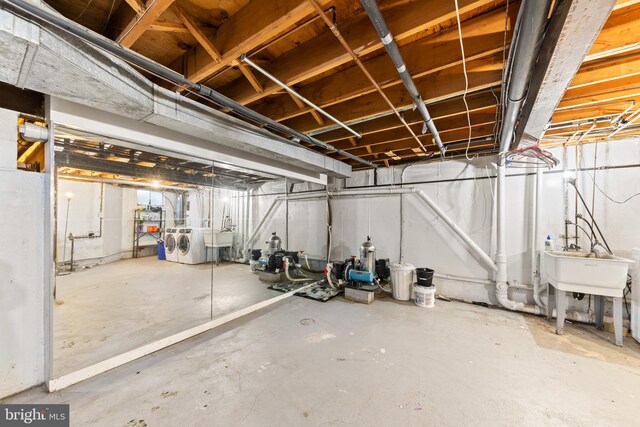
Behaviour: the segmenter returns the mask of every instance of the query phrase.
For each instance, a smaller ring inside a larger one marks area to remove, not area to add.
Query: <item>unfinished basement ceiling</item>
[[[114,180],[121,184],[134,186],[147,185],[182,187],[186,189],[196,187],[211,187],[244,190],[253,185],[257,185],[281,178],[277,176],[219,163],[214,164],[202,160],[141,149],[136,146],[120,140],[96,135],[62,126],[56,126],[55,155],[59,176],[88,180]]]
[[[274,3],[270,0],[157,0],[146,6],[141,0],[81,0],[73,2],[50,0],[49,4],[67,17],[183,74],[192,81],[202,83],[272,119],[381,166],[425,160],[439,152],[430,133],[422,134],[423,121],[418,110],[412,110],[412,101],[359,0],[317,1],[394,105],[427,149],[425,153],[317,14],[311,1],[295,0]],[[494,0],[458,0],[468,82],[469,128],[464,100],[465,82],[454,0],[380,0],[378,4],[406,60],[406,65],[430,111],[450,159],[467,153],[495,153],[498,149],[496,134],[500,128],[498,111],[504,68],[520,3]],[[640,26],[640,2],[619,0],[556,110],[542,143],[543,147],[605,138],[618,129],[614,138],[636,136],[639,130],[631,123],[640,100],[640,47],[636,37]],[[239,59],[244,55],[363,136],[358,138],[300,102]],[[358,168],[363,166],[337,153],[312,147]]]

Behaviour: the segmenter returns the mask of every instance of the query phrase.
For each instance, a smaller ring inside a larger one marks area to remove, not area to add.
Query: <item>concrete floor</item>
[[[640,345],[626,337],[624,349],[613,346],[611,334],[597,332],[591,326],[567,325],[564,337],[553,334],[553,325],[541,318],[461,303],[437,301],[436,308],[426,309],[384,298],[368,306],[346,302],[341,296],[324,304],[292,296],[283,302],[49,396],[39,387],[8,399],[4,403],[70,403],[72,425],[121,426],[297,426],[301,425],[364,426],[485,425],[489,426],[564,425],[568,426],[637,425],[640,396]]]
[[[211,319],[211,264],[190,265],[161,261],[154,257],[146,257],[119,261],[76,272],[70,275],[57,277],[57,299],[54,309],[54,375],[58,376],[98,362],[205,322]],[[213,268],[213,314],[214,318],[281,294],[267,289],[268,285],[259,281],[257,275],[251,273],[248,266],[236,264],[223,264]]]

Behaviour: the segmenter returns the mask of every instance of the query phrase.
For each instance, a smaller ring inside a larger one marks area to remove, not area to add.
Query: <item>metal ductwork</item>
[[[370,167],[377,168],[377,165],[352,154],[341,150],[296,130],[292,129],[246,107],[218,92],[206,86],[190,81],[182,75],[124,47],[119,44],[96,33],[68,19],[46,10],[34,4],[24,0],[0,0],[1,3],[14,7],[41,22],[52,25],[81,39],[89,44],[109,53],[122,60],[134,66],[173,84],[184,87],[189,91],[208,99],[223,107],[227,108],[246,118],[263,124],[272,130],[293,136],[296,140],[310,143],[323,149],[335,152],[348,158]]]
[[[368,15],[388,54],[395,66],[405,87],[409,93],[413,101],[415,106],[419,111],[424,121],[423,134],[427,129],[431,132],[434,141],[439,148],[441,156],[444,156],[446,149],[443,145],[440,137],[426,106],[419,93],[411,75],[407,68],[404,60],[394,37],[391,33],[383,16],[377,4],[376,0],[359,0]]]
[[[538,54],[547,22],[552,0],[524,0],[519,12],[514,33],[514,40],[511,45],[504,83],[506,96],[505,101],[505,107],[500,135],[500,152],[505,152],[509,150],[513,137],[515,128],[520,111],[526,97],[530,79]]]

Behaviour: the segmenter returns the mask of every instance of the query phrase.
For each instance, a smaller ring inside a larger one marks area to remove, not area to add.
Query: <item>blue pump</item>
[[[350,271],[349,269],[348,277],[350,281],[357,281],[362,282],[373,283],[374,281],[374,276],[372,272],[368,271],[364,271],[351,269]]]

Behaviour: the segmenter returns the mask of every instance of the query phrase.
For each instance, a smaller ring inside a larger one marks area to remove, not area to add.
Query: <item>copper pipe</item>
[[[350,47],[340,32],[335,23],[329,20],[316,0],[307,0],[316,10],[325,23],[352,58],[364,74],[382,97],[411,135],[418,143],[421,149],[426,153],[429,152],[396,108],[391,102],[382,89],[365,67],[360,59]]]

